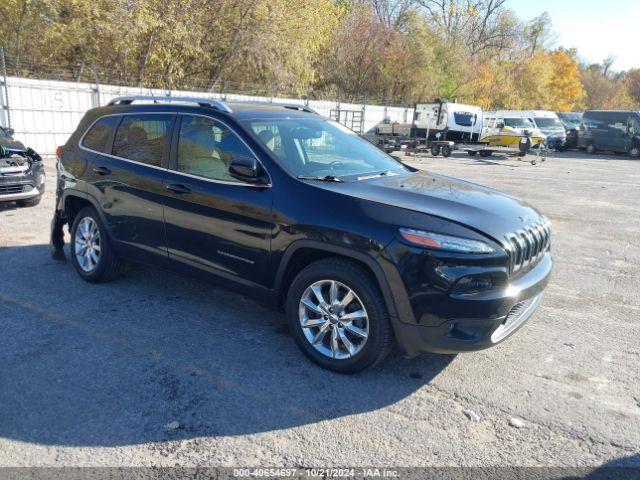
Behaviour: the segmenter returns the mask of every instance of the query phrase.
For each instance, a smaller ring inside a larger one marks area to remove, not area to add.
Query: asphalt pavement
[[[54,201],[54,161],[47,160],[47,192],[40,206],[29,208],[0,207],[0,466],[132,466],[485,466],[504,465],[559,466],[640,465],[640,161],[618,156],[563,153],[535,166],[515,159],[466,157],[406,159],[414,165],[515,193],[538,208],[552,220],[555,272],[538,311],[518,333],[493,349],[455,356],[427,355],[408,360],[396,351],[383,365],[355,376],[340,376],[315,367],[299,352],[285,328],[283,315],[238,295],[189,278],[144,267],[134,267],[118,280],[101,286],[84,283],[69,264],[50,260],[47,242]]]

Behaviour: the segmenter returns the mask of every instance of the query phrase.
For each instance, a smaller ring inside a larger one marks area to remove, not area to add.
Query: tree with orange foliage
[[[552,68],[553,73],[548,87],[550,90],[549,100],[550,100],[549,108],[556,111],[572,111],[585,95],[585,92],[581,80],[579,68],[576,59],[576,51],[559,48],[548,55]]]

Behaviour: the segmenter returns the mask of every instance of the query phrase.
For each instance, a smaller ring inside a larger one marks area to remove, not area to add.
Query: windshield
[[[561,128],[562,126],[561,122],[556,118],[538,117],[537,117],[533,120],[535,120],[536,124],[539,128]]]
[[[355,176],[384,173],[404,173],[409,172],[402,164],[339,123],[325,119],[308,117],[295,119],[287,118],[259,119],[246,120],[242,122],[256,137],[264,145],[275,155],[284,167],[295,176],[332,177]]]
[[[559,112],[558,115],[564,126],[568,129],[574,129],[578,128],[581,122],[582,114],[575,112]]]
[[[513,117],[515,118],[505,118],[504,121],[505,125],[510,127],[521,128],[534,128],[534,126],[528,119],[517,117]]]

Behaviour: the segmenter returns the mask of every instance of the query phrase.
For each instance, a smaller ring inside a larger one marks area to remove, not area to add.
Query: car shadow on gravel
[[[382,365],[354,376],[339,375],[318,368],[301,354],[286,331],[283,316],[239,295],[175,274],[136,266],[119,280],[98,286],[81,281],[70,264],[50,260],[48,245],[0,248],[0,265],[11,274],[0,277],[0,315],[3,331],[0,342],[0,437],[41,444],[85,446],[114,446],[209,436],[229,436],[279,430],[372,411],[400,402],[430,383],[455,357],[429,354],[407,361],[397,350]]]

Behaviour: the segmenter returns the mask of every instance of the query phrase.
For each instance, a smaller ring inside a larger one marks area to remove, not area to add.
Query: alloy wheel
[[[97,267],[100,260],[101,250],[100,231],[95,221],[90,217],[85,217],[79,223],[76,230],[74,241],[75,257],[78,264],[82,270],[89,273],[93,271]]]
[[[369,334],[369,320],[367,312],[362,302],[354,291],[343,283],[333,280],[320,280],[309,286],[304,292],[299,303],[299,320],[304,335],[307,340],[318,352],[327,357],[337,359],[348,359],[358,354],[365,347]]]

